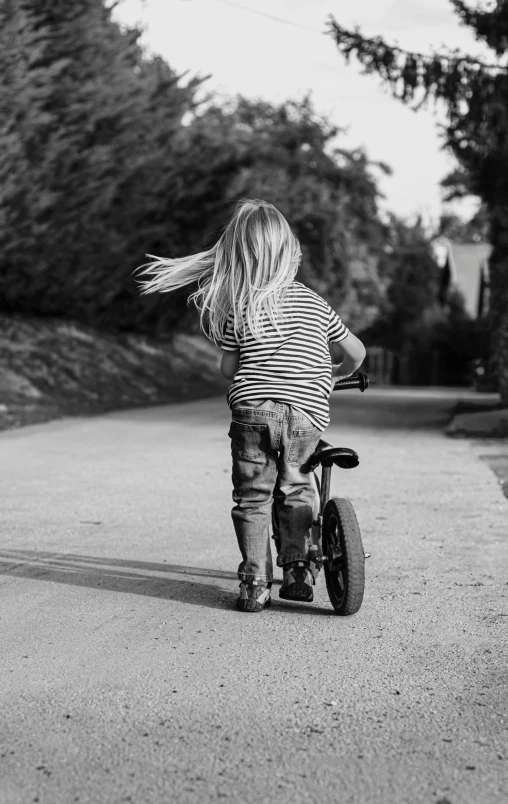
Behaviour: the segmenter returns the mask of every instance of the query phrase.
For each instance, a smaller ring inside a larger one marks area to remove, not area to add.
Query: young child
[[[168,292],[197,281],[198,289],[188,297],[200,310],[200,325],[207,336],[222,348],[221,373],[232,382],[227,396],[232,413],[231,428],[233,499],[232,517],[242,558],[238,571],[241,592],[235,604],[240,611],[257,612],[269,606],[273,572],[270,542],[272,500],[276,502],[279,524],[280,551],[276,562],[284,569],[280,598],[304,601],[313,600],[313,580],[309,565],[309,551],[316,490],[304,465],[317,446],[324,429],[329,423],[329,396],[336,380],[350,376],[361,364],[366,354],[363,344],[344,325],[328,304],[317,294],[295,280],[301,256],[299,244],[282,214],[271,204],[258,200],[241,201],[218,242],[210,250],[179,259],[157,259],[143,267],[150,278],[141,282],[144,292]]]

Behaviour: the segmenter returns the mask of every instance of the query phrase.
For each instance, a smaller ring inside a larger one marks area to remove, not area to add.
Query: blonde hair
[[[172,291],[197,281],[198,289],[189,296],[189,303],[193,302],[200,312],[200,326],[213,343],[220,343],[223,338],[227,320],[231,317],[236,337],[242,337],[247,328],[258,341],[262,339],[264,321],[268,318],[277,329],[282,316],[282,308],[287,291],[296,274],[301,256],[300,245],[282,214],[270,203],[260,200],[243,200],[238,204],[234,214],[217,243],[209,250],[181,258],[160,258],[149,254],[153,261],[140,267],[141,274],[151,277],[140,282],[143,294]]]

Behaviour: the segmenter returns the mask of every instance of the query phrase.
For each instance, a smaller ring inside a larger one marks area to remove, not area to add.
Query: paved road
[[[335,470],[334,491],[354,500],[370,558],[364,606],[353,618],[333,616],[321,580],[314,604],[294,604],[276,599],[272,609],[256,616],[235,612],[237,550],[230,525],[230,476],[227,411],[222,399],[63,421],[0,434],[3,511],[1,570],[0,803],[82,804],[236,802],[399,804],[491,804],[508,801],[508,714],[507,675],[508,576],[507,501],[481,455],[500,446],[446,439],[439,431],[456,393],[370,391],[364,396],[352,391],[335,397],[328,440],[358,450],[362,465],[352,472]]]

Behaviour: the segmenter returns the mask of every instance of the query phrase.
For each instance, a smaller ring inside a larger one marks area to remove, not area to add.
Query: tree
[[[485,321],[472,321],[465,309],[460,293],[450,292],[442,299],[441,270],[436,260],[433,248],[433,236],[426,231],[419,219],[412,226],[392,215],[387,228],[385,252],[379,263],[379,271],[386,293],[377,318],[361,335],[367,345],[380,346],[397,355],[399,359],[394,365],[393,381],[405,384],[427,385],[432,384],[464,384],[472,380],[473,361],[485,358]]]
[[[349,265],[378,259],[384,232],[378,215],[375,167],[362,151],[346,151],[335,146],[336,129],[314,112],[310,100],[275,105],[238,98],[228,103],[196,103],[195,90],[202,79],[182,80],[163,59],[147,56],[138,44],[140,31],[120,29],[102,0],[0,0],[0,311],[81,319],[93,325],[166,334],[187,320],[186,290],[168,297],[141,297],[132,273],[145,259],[145,253],[177,256],[199,251],[215,240],[237,201],[244,196],[260,196],[278,205],[297,231],[303,250],[302,278],[351,316],[354,327],[370,322],[377,308],[381,289],[368,278],[359,283],[350,276]]]
[[[468,188],[480,197],[487,210],[491,242],[493,247],[490,263],[490,313],[491,353],[503,402],[508,403],[508,71],[500,60],[487,63],[461,54],[456,51],[426,55],[391,46],[378,37],[371,39],[362,36],[358,29],[348,31],[331,18],[330,31],[343,55],[348,59],[353,53],[368,73],[377,73],[389,87],[394,96],[416,108],[431,100],[439,103],[446,112],[447,120],[444,132],[445,142],[467,175]],[[477,38],[485,41],[499,59],[508,49],[508,0],[497,0],[491,9],[472,8],[462,0],[450,0],[462,22],[473,30]]]
[[[374,272],[359,283],[351,269],[355,261],[364,264],[379,258],[384,240],[384,228],[378,213],[379,192],[374,169],[388,170],[387,166],[371,163],[362,150],[348,151],[337,146],[337,138],[341,131],[315,112],[310,98],[276,104],[239,97],[225,105],[212,107],[197,122],[210,134],[217,128],[225,142],[223,131],[227,131],[229,146],[236,142],[237,170],[229,189],[232,205],[241,197],[261,197],[275,204],[287,218],[300,240],[303,255],[299,278],[327,298],[346,315],[351,326],[362,328],[369,324],[379,305],[381,291]],[[358,294],[362,294],[362,305],[354,304]]]
[[[0,0],[0,294],[2,310],[77,317],[94,324],[141,327],[160,318],[159,302],[140,298],[131,274],[142,259],[148,241],[166,240],[173,247],[175,238],[171,216],[164,218],[169,203],[161,204],[161,197],[167,196],[177,164],[176,153],[183,115],[193,108],[196,79],[181,87],[178,76],[161,58],[146,58],[138,44],[139,30],[121,30],[101,0]]]
[[[386,291],[378,316],[361,336],[368,345],[381,346],[398,356],[404,376],[395,378],[404,383],[425,384],[431,383],[432,363],[432,331],[436,323],[446,317],[439,304],[440,272],[432,250],[432,243],[419,219],[411,226],[391,214],[386,230],[385,246],[378,270]]]
[[[481,207],[469,220],[465,221],[456,215],[447,213],[441,215],[435,237],[444,237],[450,240],[462,243],[477,243],[488,242],[489,238],[489,231],[488,214],[485,207]]]
[[[464,243],[489,242],[490,233],[488,209],[485,204],[481,205],[469,220],[465,221],[454,214],[446,213],[442,214],[435,237],[444,237]],[[445,190],[444,201],[450,201],[457,199],[462,199],[473,194],[471,174],[461,166],[458,166],[441,181],[441,187]]]

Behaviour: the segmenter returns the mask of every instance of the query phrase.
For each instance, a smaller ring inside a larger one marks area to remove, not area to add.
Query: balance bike
[[[322,567],[324,571],[328,595],[336,615],[347,616],[356,613],[362,605],[365,582],[365,559],[371,556],[364,551],[358,522],[351,500],[330,496],[331,471],[334,464],[344,469],[354,469],[359,463],[359,456],[352,448],[334,447],[321,439],[317,448],[305,464],[304,471],[312,473],[316,491],[316,503],[312,534],[312,542],[309,553],[310,568],[315,582]],[[334,391],[358,388],[363,392],[368,388],[368,376],[359,374],[335,383]],[[272,506],[273,537],[278,553],[280,548],[278,519],[275,500]],[[321,482],[314,470],[321,464]]]

